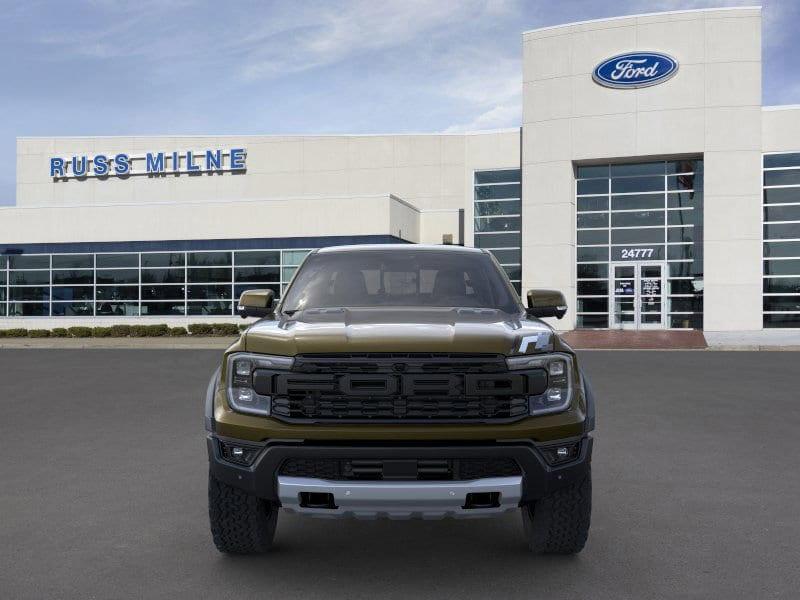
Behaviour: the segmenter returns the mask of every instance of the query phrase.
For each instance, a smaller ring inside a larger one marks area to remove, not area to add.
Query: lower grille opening
[[[393,480],[462,481],[496,477],[504,477],[521,475],[521,470],[516,461],[510,458],[455,458],[409,459],[384,459],[380,457],[372,459],[323,458],[291,458],[284,461],[279,470],[279,475],[334,480],[356,480],[370,481]]]
[[[466,501],[462,508],[465,509],[477,509],[494,508],[500,506],[500,492],[484,492],[480,493],[468,493],[466,496]]]
[[[299,496],[300,506],[305,508],[326,509],[336,509],[338,508],[335,503],[333,494],[328,493],[306,492],[300,492]]]

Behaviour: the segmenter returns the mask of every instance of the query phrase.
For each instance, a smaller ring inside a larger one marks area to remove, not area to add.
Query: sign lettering
[[[154,175],[236,172],[246,171],[246,159],[247,153],[245,148],[232,148],[227,150],[219,149],[208,149],[198,152],[191,150],[167,153],[163,151],[132,155],[126,153],[85,155],[66,157],[51,157],[49,163],[49,176],[56,180],[116,177],[125,177],[135,175]]]
[[[595,82],[603,86],[613,88],[638,88],[652,86],[663,82],[675,75],[678,69],[678,64],[677,60],[665,54],[653,52],[632,52],[612,57],[599,64],[594,70],[592,76]]]

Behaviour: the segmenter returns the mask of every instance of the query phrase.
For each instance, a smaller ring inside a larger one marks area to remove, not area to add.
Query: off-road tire
[[[210,474],[208,492],[210,525],[214,543],[220,552],[231,554],[251,554],[264,553],[271,548],[277,524],[278,507],[265,500],[249,494],[239,489],[219,481]]]
[[[576,554],[582,550],[587,540],[590,525],[591,507],[591,473],[589,472],[584,479],[561,489],[547,496],[521,508],[525,536],[530,550],[537,554]]]

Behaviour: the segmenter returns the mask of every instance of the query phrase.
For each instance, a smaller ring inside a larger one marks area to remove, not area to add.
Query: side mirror
[[[564,296],[560,291],[554,290],[533,289],[527,291],[527,305],[526,312],[529,316],[540,317],[555,317],[560,319],[567,313],[567,304]]]
[[[265,317],[274,313],[274,292],[270,289],[254,289],[245,291],[240,296],[237,308],[237,312],[242,318],[251,317]]]

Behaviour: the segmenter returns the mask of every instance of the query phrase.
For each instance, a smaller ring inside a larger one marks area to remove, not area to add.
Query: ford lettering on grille
[[[254,386],[259,393],[272,396],[272,417],[290,421],[321,421],[420,422],[511,421],[528,416],[527,395],[544,392],[547,375],[541,369],[513,372],[506,371],[504,363],[495,356],[464,356],[408,355],[403,363],[397,363],[397,355],[352,355],[334,360],[327,356],[299,356],[292,372],[257,370],[254,376]],[[404,364],[403,372],[398,372],[397,364]]]

